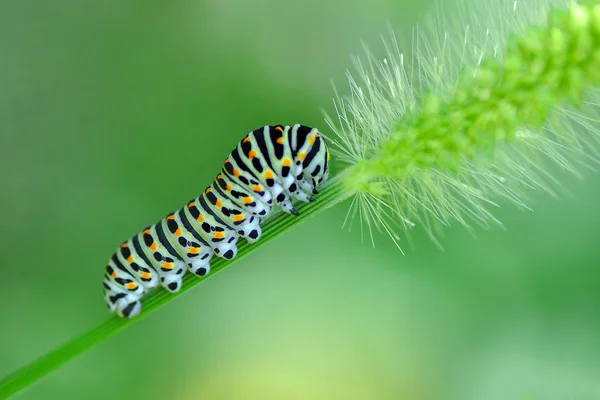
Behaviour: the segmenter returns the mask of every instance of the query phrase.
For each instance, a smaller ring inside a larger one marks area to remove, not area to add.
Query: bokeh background
[[[265,124],[299,122],[324,128],[321,110],[331,111],[331,78],[344,93],[344,72],[351,64],[349,55],[361,52],[361,39],[377,48],[387,21],[404,36],[433,4],[431,0],[322,1],[230,0],[119,1],[115,0],[2,0],[0,10],[0,377],[109,317],[100,289],[104,262],[119,242],[199,193],[215,175],[223,159],[245,132]],[[559,173],[568,194],[558,199],[533,194],[535,212],[521,212],[508,205],[496,213],[507,229],[479,230],[476,238],[459,227],[446,230],[442,252],[418,228],[411,237],[415,245],[404,257],[384,236],[376,236],[377,248],[361,244],[359,234],[340,230],[348,204],[339,205],[293,230],[70,363],[20,395],[19,399],[463,399],[600,399],[600,282],[599,263],[600,216],[598,210],[600,175],[589,172],[582,181]]]

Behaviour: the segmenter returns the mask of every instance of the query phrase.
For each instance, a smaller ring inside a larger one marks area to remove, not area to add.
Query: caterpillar
[[[293,204],[294,199],[306,202],[315,201],[311,194],[318,194],[317,187],[328,179],[330,154],[325,139],[315,128],[297,124],[292,126],[268,125],[250,132],[242,139],[225,160],[222,170],[200,196],[191,200],[182,208],[169,214],[155,224],[147,227],[123,243],[110,258],[106,266],[103,281],[105,300],[110,310],[121,317],[132,318],[138,315],[142,309],[141,298],[152,289],[160,285],[170,292],[176,292],[181,288],[183,276],[188,269],[192,274],[202,277],[210,273],[210,261],[213,255],[229,260],[237,255],[237,240],[242,236],[249,243],[254,243],[261,238],[261,220],[268,216],[277,205],[288,214],[299,215]]]

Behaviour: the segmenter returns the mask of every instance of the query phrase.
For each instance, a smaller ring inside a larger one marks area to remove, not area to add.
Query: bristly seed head
[[[503,199],[528,210],[527,190],[541,190],[554,195],[552,188],[556,183],[549,171],[549,162],[573,172],[596,163],[600,152],[600,93],[597,87],[600,83],[600,3],[571,4],[564,0],[490,1],[463,3],[467,22],[458,24],[444,16],[435,18],[432,30],[415,30],[410,53],[403,50],[393,33],[384,43],[387,55],[380,60],[367,50],[365,60],[356,59],[357,75],[348,74],[350,96],[337,96],[334,102],[336,117],[326,119],[335,136],[332,141],[338,159],[352,165],[340,175],[350,192],[355,193],[346,221],[349,225],[357,216],[362,232],[385,231],[398,246],[398,228],[404,230],[417,225],[424,227],[434,241],[442,228],[455,221],[465,226],[501,224],[489,211]]]

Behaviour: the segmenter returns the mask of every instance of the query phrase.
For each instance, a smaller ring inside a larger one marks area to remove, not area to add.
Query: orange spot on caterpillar
[[[114,277],[116,279],[117,278],[117,274],[115,270],[111,275],[113,279]]]
[[[174,263],[172,262],[165,262],[163,265],[164,268],[167,269],[173,269],[174,265]]]
[[[252,190],[256,192],[262,192],[263,190],[262,186],[260,185],[254,185],[253,187],[252,185]]]
[[[284,130],[282,126],[276,126],[275,129],[281,132],[285,131]]]
[[[135,260],[134,259],[133,255],[131,255],[127,258],[127,262],[131,263]]]
[[[127,248],[128,247],[128,243],[123,243],[121,246],[121,248]]]
[[[225,163],[229,163],[230,161],[227,157],[224,161]]]
[[[197,221],[201,223],[202,221],[203,223],[205,219],[202,214],[200,214],[197,219]]]
[[[246,196],[248,197],[244,197],[243,202],[244,200],[244,204],[249,204],[253,202],[253,201],[252,197]]]
[[[253,159],[257,156],[257,152],[255,150],[251,150],[249,153],[249,158],[252,159]]]
[[[274,177],[274,175],[272,171],[271,170],[267,170],[264,174],[265,178],[269,179],[273,179]]]
[[[191,247],[189,250],[189,251],[191,254],[195,254],[199,253],[199,248],[195,247]]]
[[[191,208],[195,206],[196,205],[195,201],[193,201],[188,204],[188,208]]]
[[[149,229],[147,229],[142,233],[147,234],[151,234],[151,230]]]
[[[221,200],[219,199],[217,199],[216,204],[217,207],[222,207],[223,204]]]
[[[244,142],[251,142],[251,138],[250,137],[246,137],[243,141]]]
[[[127,282],[126,288],[130,290],[134,290],[138,287],[137,283],[133,282],[129,282],[128,284]]]
[[[225,237],[225,236],[224,232],[215,232],[214,237],[214,238],[221,239]]]
[[[289,158],[285,158],[282,163],[283,166],[286,167],[290,167],[291,165],[291,160]]]
[[[226,190],[230,192],[232,190],[232,186],[228,184],[226,186]]]
[[[218,174],[217,177],[217,179],[222,179],[222,175],[220,174]]]
[[[310,137],[308,141],[310,145],[314,144],[315,140],[316,142],[316,135],[314,135]]]
[[[142,272],[141,276],[141,278],[146,279],[148,279],[152,277],[151,273],[147,272]]]
[[[243,215],[242,214],[239,214],[235,215],[233,219],[237,222],[242,221],[245,219]]]
[[[302,162],[306,157],[306,153],[304,152],[300,152],[298,156],[298,157]]]
[[[240,175],[240,174],[239,170],[235,169],[233,171],[234,176],[239,177]]]
[[[211,188],[207,188],[205,191],[206,194],[207,192],[207,194],[211,192]]]
[[[173,215],[169,215],[167,218],[167,220],[174,220],[175,218],[175,216]]]
[[[284,141],[283,137],[278,137],[276,141],[277,143],[282,145]]]
[[[182,236],[182,232],[181,228],[178,228],[175,233],[175,234],[177,237]]]
[[[157,246],[158,247],[156,243],[152,243],[152,245],[150,247],[151,250],[153,251],[157,250]]]

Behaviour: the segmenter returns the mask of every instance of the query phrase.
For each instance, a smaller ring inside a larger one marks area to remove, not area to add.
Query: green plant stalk
[[[211,274],[201,278],[186,273],[181,290],[176,293],[170,293],[162,288],[144,298],[144,310],[140,315],[132,319],[121,318],[114,316],[97,326],[57,348],[18,370],[0,381],[0,399],[4,399],[28,387],[37,381],[84,352],[101,343],[175,298],[238,261],[279,236],[291,228],[307,220],[316,214],[333,206],[349,197],[350,193],[344,190],[339,175],[330,180],[322,189],[315,202],[298,205],[299,216],[293,217],[282,213],[275,216],[265,224],[263,234],[258,242],[249,245],[245,242],[238,244],[238,255],[234,260],[228,261],[217,257],[211,264]]]

